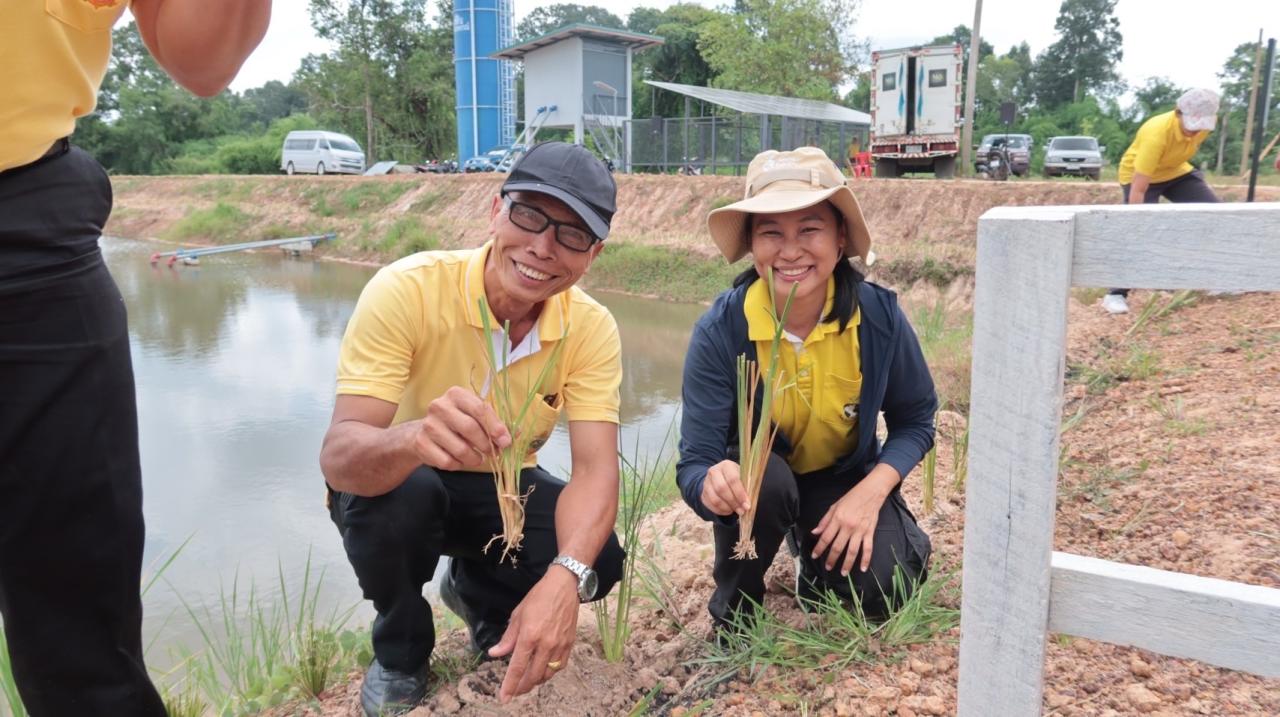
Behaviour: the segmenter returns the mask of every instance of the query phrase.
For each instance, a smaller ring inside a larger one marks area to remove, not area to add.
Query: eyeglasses
[[[598,240],[588,232],[574,225],[552,219],[537,207],[506,197],[504,201],[511,222],[520,229],[535,234],[545,231],[549,225],[555,228],[554,237],[559,244],[575,252],[587,252]]]

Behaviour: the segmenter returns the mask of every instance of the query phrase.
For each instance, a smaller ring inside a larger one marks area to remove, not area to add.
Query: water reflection
[[[220,582],[229,586],[238,570],[242,590],[251,576],[261,592],[277,593],[276,568],[282,564],[285,585],[296,590],[310,550],[314,569],[325,569],[328,604],[350,606],[359,600],[358,588],[324,508],[324,488],[316,460],[332,407],[334,372],[341,337],[356,300],[374,268],[287,258],[277,254],[233,254],[205,258],[203,266],[152,267],[147,260],[154,244],[106,238],[101,244],[128,306],[138,394],[147,534],[146,561],[158,561],[194,536],[164,577],[171,588],[157,588],[147,595],[147,634],[161,636],[148,660],[166,665],[171,642],[196,643],[178,596],[193,604],[216,604]],[[618,319],[623,346],[622,443],[627,454],[656,452],[673,424],[678,405],[681,368],[691,326],[703,308],[597,293]],[[569,467],[567,431],[560,430],[540,453],[540,461],[554,473],[566,474]]]

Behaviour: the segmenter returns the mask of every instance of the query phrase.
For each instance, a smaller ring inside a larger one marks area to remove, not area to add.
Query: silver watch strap
[[[553,560],[553,564],[558,564],[568,569],[578,577],[580,581],[584,579],[590,567],[572,557],[567,555],[559,555]]]

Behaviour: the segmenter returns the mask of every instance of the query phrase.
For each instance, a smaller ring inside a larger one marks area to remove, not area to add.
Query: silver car
[[[1082,175],[1093,180],[1099,179],[1103,159],[1102,154],[1105,148],[1099,146],[1096,138],[1089,136],[1066,136],[1051,138],[1047,146],[1043,168],[1043,174],[1047,177],[1066,175]]]

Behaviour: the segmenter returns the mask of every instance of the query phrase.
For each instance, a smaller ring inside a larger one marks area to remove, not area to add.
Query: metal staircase
[[[508,172],[510,168],[529,147],[533,146],[538,132],[557,109],[556,105],[537,107],[534,116],[517,137],[510,143],[507,151],[499,163],[499,170]]]
[[[516,95],[515,86],[516,66],[514,62],[509,60],[500,60],[499,65],[500,103],[500,145],[512,146],[514,142],[516,115]],[[513,0],[498,0],[499,46],[501,48],[510,47],[514,42],[513,19]]]

